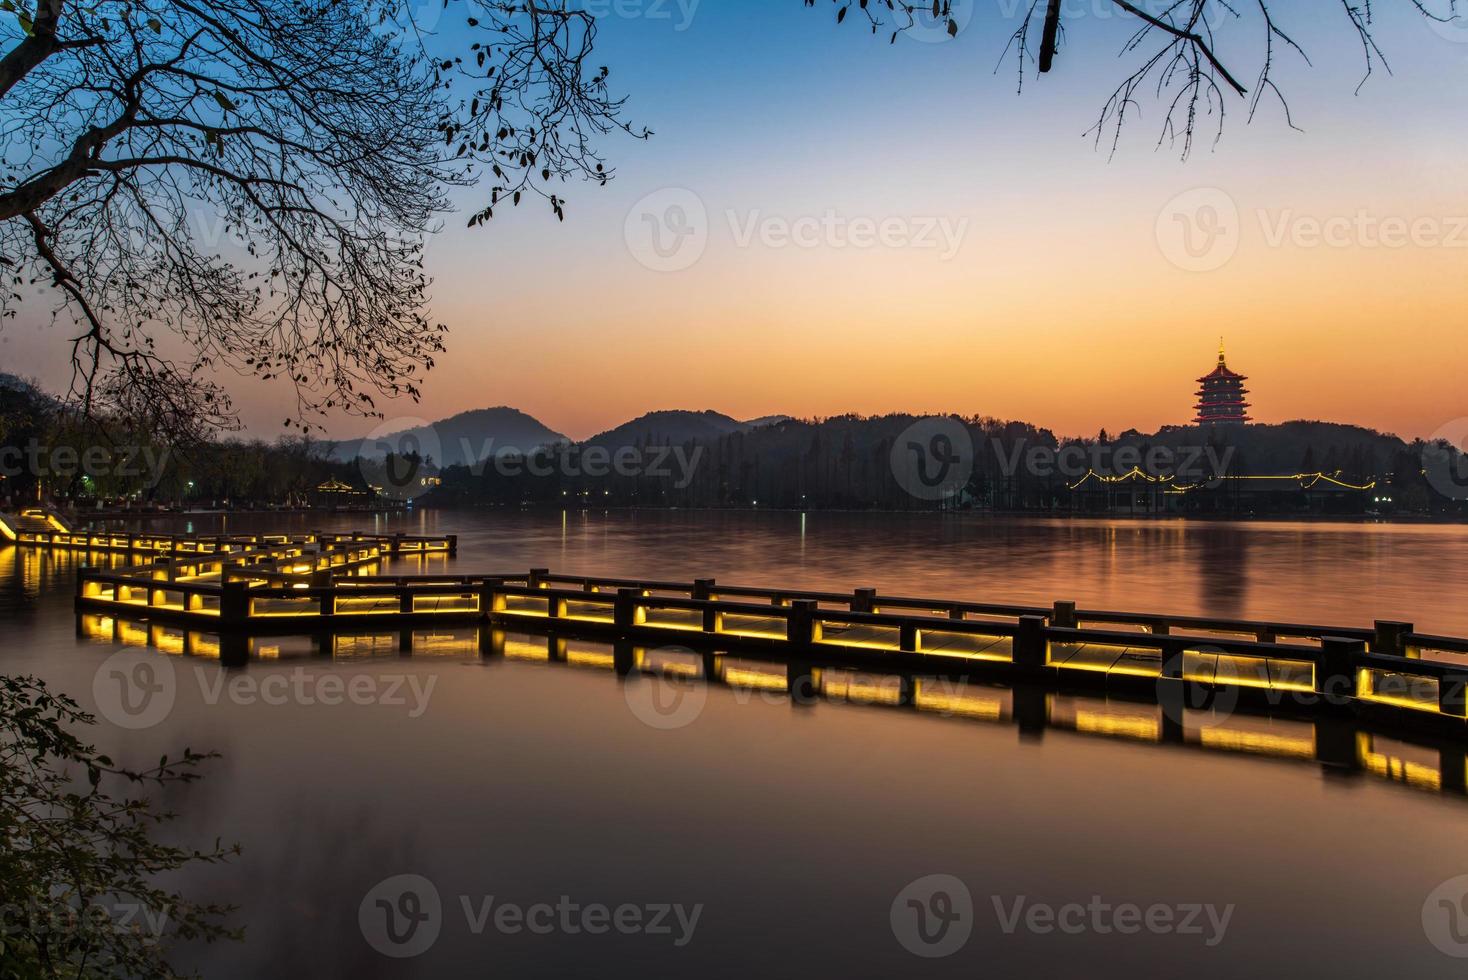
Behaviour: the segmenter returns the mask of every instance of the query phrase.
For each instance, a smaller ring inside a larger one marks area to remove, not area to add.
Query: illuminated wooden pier
[[[1012,727],[1024,742],[1042,741],[1051,733],[1126,742],[1139,746],[1254,757],[1313,765],[1332,778],[1374,777],[1432,793],[1468,798],[1468,745],[1454,732],[1420,732],[1388,716],[1364,717],[1350,711],[1278,713],[1265,704],[1240,703],[1231,711],[1195,710],[1152,694],[1094,690],[1067,684],[956,677],[946,673],[900,672],[842,664],[819,667],[801,659],[782,659],[740,649],[699,651],[679,646],[646,647],[626,640],[592,640],[550,631],[509,629],[489,624],[305,635],[224,637],[160,623],[87,612],[78,618],[80,636],[207,661],[224,660],[233,641],[243,658],[278,667],[291,662],[338,661],[358,663],[378,657],[411,657],[425,665],[466,662],[538,664],[558,669],[603,672],[629,684],[707,685],[728,690],[736,702],[784,703],[802,710],[820,703],[913,713],[960,724]],[[689,691],[676,698],[652,691],[643,702],[682,704]],[[629,691],[629,704],[640,697]]]
[[[310,549],[332,552],[370,547],[375,549],[373,558],[434,553],[456,555],[457,536],[372,535],[359,532],[338,535],[334,533],[205,535],[138,532],[77,531],[57,515],[38,509],[29,509],[17,515],[0,514],[0,543],[29,548],[91,552],[101,554],[195,558],[205,556],[225,557],[257,554],[268,549],[299,549],[301,554]]]
[[[1378,622],[1367,628],[1078,609],[1068,601],[1046,607],[886,595],[867,588],[848,593],[719,585],[711,579],[680,582],[556,575],[545,569],[489,575],[362,575],[384,556],[451,555],[454,538],[387,538],[362,535],[310,535],[297,539],[264,537],[253,543],[199,538],[196,553],[170,538],[167,555],[124,569],[83,568],[77,577],[78,611],[144,618],[224,635],[323,634],[481,624],[629,641],[646,647],[739,648],[794,664],[837,664],[1085,684],[1150,692],[1160,698],[1186,698],[1217,691],[1291,707],[1389,714],[1467,735],[1468,640],[1417,633],[1410,623]]]

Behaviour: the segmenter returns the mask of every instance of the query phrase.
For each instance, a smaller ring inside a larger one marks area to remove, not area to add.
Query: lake
[[[35,674],[99,711],[111,656],[150,658],[172,679],[166,711],[144,727],[124,728],[104,716],[92,736],[120,761],[143,764],[184,746],[221,752],[203,781],[167,792],[182,840],[240,840],[245,852],[232,865],[189,872],[178,883],[193,896],[237,904],[246,942],[183,951],[179,963],[217,977],[307,974],[371,976],[1002,976],[1064,970],[1113,977],[1170,973],[1233,978],[1250,969],[1308,975],[1462,977],[1468,943],[1467,798],[1439,791],[1462,750],[1359,732],[1360,768],[1345,773],[1315,762],[1316,728],[1295,718],[1189,716],[1187,744],[1160,744],[1157,706],[1060,691],[1050,696],[1043,732],[1016,727],[1018,691],[930,681],[925,711],[892,705],[883,676],[829,671],[824,699],[792,704],[759,664],[727,654],[723,685],[614,674],[607,649],[575,641],[552,663],[543,638],[509,635],[503,657],[483,658],[473,629],[417,634],[412,656],[367,637],[320,652],[308,637],[273,640],[242,670],[176,655],[143,625],[114,630],[78,621],[71,607],[77,557],[0,549],[0,616],[7,626],[4,671]],[[535,565],[569,573],[684,579],[1033,603],[1364,625],[1377,618],[1410,620],[1425,632],[1468,635],[1461,579],[1468,529],[1452,526],[1003,519],[972,516],[697,512],[421,513],[399,515],[300,515],[167,518],[148,527],[204,533],[307,529],[459,534],[459,558],[396,563],[391,571],[521,572]]]

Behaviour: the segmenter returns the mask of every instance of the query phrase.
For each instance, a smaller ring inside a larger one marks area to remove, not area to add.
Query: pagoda
[[[1201,386],[1197,393],[1198,399],[1194,423],[1201,425],[1239,425],[1252,421],[1246,410],[1251,407],[1244,397],[1249,393],[1243,385],[1247,378],[1230,370],[1226,364],[1223,342],[1221,338],[1217,364],[1213,372],[1197,380]]]

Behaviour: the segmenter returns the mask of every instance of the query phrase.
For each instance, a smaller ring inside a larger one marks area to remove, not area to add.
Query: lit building
[[[1238,425],[1252,421],[1246,410],[1251,406],[1245,399],[1249,391],[1243,386],[1247,378],[1230,370],[1226,365],[1224,348],[1221,338],[1217,365],[1213,372],[1199,379],[1200,388],[1197,393],[1198,400],[1194,422],[1200,425]]]

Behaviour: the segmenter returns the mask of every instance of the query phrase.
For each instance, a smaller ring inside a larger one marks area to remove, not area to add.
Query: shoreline
[[[66,513],[67,519],[77,521],[130,521],[169,518],[283,515],[281,516],[325,515],[397,516],[429,511],[439,513],[498,513],[511,511],[545,513],[593,512],[660,513],[759,513],[961,517],[1095,521],[1131,521],[1142,523],[1192,522],[1197,523],[1303,523],[1381,525],[1427,525],[1460,526],[1468,524],[1468,517],[1424,515],[1236,514],[1122,514],[1019,510],[933,510],[858,508],[712,507],[650,507],[631,505],[609,505],[597,507],[497,506],[425,506],[410,508],[368,509],[328,509],[306,508],[221,510],[213,509],[146,512]]]

